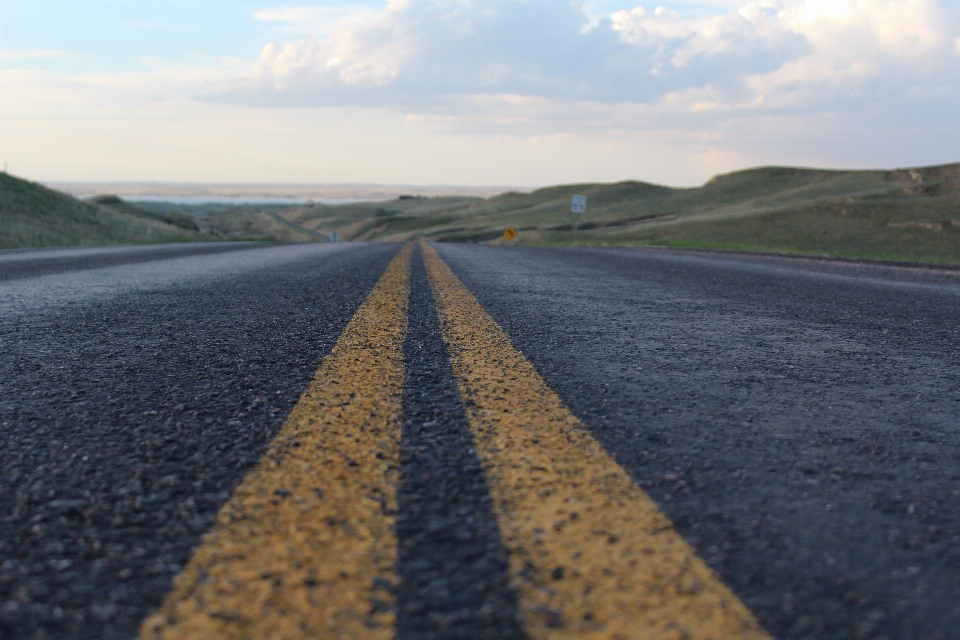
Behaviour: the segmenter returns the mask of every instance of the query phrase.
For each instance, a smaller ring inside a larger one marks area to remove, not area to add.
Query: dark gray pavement
[[[0,273],[16,265],[21,276],[0,284],[0,622],[0,638],[134,638],[143,617],[156,607],[223,503],[272,438],[319,365],[397,250],[398,245],[315,245],[207,247],[143,247],[144,251],[63,250],[74,263],[72,270],[51,275],[32,252],[0,252]],[[37,265],[37,277],[28,277],[24,263]]]
[[[0,281],[34,277],[83,269],[93,269],[116,265],[131,264],[198,255],[209,255],[249,249],[264,243],[218,242],[206,243],[113,246],[88,248],[63,248],[12,250],[0,250]]]
[[[655,250],[435,245],[439,252],[565,401],[777,638],[959,638],[960,628],[960,276],[955,272],[895,268],[822,261]]]
[[[654,250],[435,245],[437,249],[552,386],[776,638],[913,639],[960,637],[960,273],[793,259]],[[346,324],[399,247],[345,243],[277,246],[236,245],[0,252],[0,638],[132,638],[144,616],[155,607],[228,496],[280,426]],[[470,637],[472,627],[489,637],[521,637],[505,575],[505,560],[439,335],[418,257],[414,260],[397,533],[401,541],[398,638]]]
[[[483,469],[476,453],[448,356],[422,259],[418,250],[412,260],[409,328],[405,346],[405,381],[401,465],[402,479],[398,494],[397,534],[399,545],[398,572],[401,582],[398,592],[396,640],[449,640],[460,639],[523,640],[526,636],[520,624],[516,599],[509,586],[508,555],[502,543]]]

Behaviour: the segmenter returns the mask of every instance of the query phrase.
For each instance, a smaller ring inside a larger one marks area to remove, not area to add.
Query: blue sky
[[[213,0],[186,2],[174,0],[1,0],[0,5],[0,41],[6,51],[67,51],[84,54],[83,65],[78,70],[97,68],[137,68],[141,57],[150,56],[176,58],[191,54],[256,58],[264,45],[290,35],[311,35],[316,31],[293,24],[278,25],[257,20],[256,15],[265,11],[307,6],[279,0],[258,2]],[[327,3],[315,4],[330,20],[363,10],[374,11],[384,8],[384,2]],[[598,0],[581,4],[585,15],[599,17],[633,5],[629,2]],[[709,15],[717,8],[729,3],[672,3],[688,16]]]
[[[8,161],[11,173],[38,180],[131,180],[541,185],[577,181],[640,179],[676,185],[696,185],[715,173],[763,164],[845,167],[895,167],[960,161],[960,10],[946,0],[757,0],[647,3],[615,0],[399,0],[371,2],[0,0],[0,161]]]
[[[283,2],[204,1],[199,2],[132,0],[3,0],[0,4],[0,41],[5,52],[58,51],[76,55],[74,68],[38,59],[34,64],[80,73],[91,70],[133,70],[142,68],[141,60],[146,57],[177,59],[191,59],[197,56],[222,56],[255,59],[265,44],[283,35],[281,30],[259,21],[254,16],[257,12],[291,5]]]

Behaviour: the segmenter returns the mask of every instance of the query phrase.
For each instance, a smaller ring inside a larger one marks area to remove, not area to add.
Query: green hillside
[[[539,244],[571,244],[574,218],[569,209],[572,194],[588,196],[588,213],[580,219],[579,242],[587,244],[644,244],[765,250],[960,263],[960,163],[945,166],[887,171],[838,171],[777,167],[765,167],[716,176],[700,188],[677,189],[640,182],[567,185],[547,188],[528,193],[506,193],[488,199],[454,198],[407,198],[388,202],[290,208],[281,213],[294,223],[326,234],[335,230],[347,240],[405,240],[416,236],[438,241],[506,242],[501,233],[509,226],[519,231],[514,243]]]
[[[680,189],[640,182],[594,183],[549,187],[528,193],[508,192],[489,198],[404,196],[396,200],[335,205],[224,204],[178,205],[168,203],[130,204],[114,196],[99,196],[83,202],[41,186],[0,173],[0,248],[195,240],[216,237],[236,239],[268,239],[291,242],[318,241],[335,232],[344,240],[401,241],[419,237],[436,241],[507,243],[502,231],[511,226],[519,232],[513,244],[571,244],[574,216],[568,211],[572,194],[588,196],[588,211],[579,222],[580,244],[632,244],[760,250],[960,263],[960,164],[887,171],[840,171],[766,166],[715,177],[701,187]]]
[[[137,209],[114,196],[103,196],[85,202],[37,184],[0,172],[0,248],[17,248],[191,241],[216,239],[212,236],[199,232],[195,224],[182,220],[178,224]]]
[[[174,220],[186,218],[204,230],[224,238],[235,240],[260,240],[298,243],[323,241],[327,238],[322,234],[300,226],[281,216],[290,210],[290,205],[270,204],[233,204],[213,202],[186,205],[167,202],[141,202],[136,205],[142,209],[166,219]]]
[[[369,202],[340,205],[307,204],[296,206],[285,204],[256,203],[242,204],[205,203],[186,205],[158,202],[138,204],[153,213],[165,215],[171,211],[189,212],[189,216],[203,229],[207,229],[225,237],[239,239],[265,239],[289,242],[310,242],[323,241],[335,230],[343,240],[401,240],[421,234],[433,232],[431,228],[457,218],[445,215],[433,215],[438,211],[457,210],[470,203],[479,202],[480,198],[445,197],[441,198],[407,198],[385,202]],[[502,231],[496,231],[493,236],[500,235]]]
[[[114,195],[99,195],[87,199],[84,201],[101,209],[105,209],[115,213],[127,214],[138,218],[161,222],[191,231],[201,231],[194,218],[175,210],[163,213],[154,212],[143,207],[131,204]]]

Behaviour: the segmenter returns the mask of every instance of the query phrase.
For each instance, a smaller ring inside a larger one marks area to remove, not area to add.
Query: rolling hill
[[[942,166],[886,171],[843,171],[778,167],[763,167],[716,176],[699,188],[673,188],[641,182],[563,185],[525,193],[508,192],[489,198],[404,198],[386,202],[290,208],[281,213],[291,222],[326,234],[335,230],[346,240],[406,240],[417,236],[437,241],[506,242],[501,233],[509,226],[519,231],[513,243],[538,244],[571,244],[574,216],[569,212],[571,195],[582,194],[588,196],[588,211],[579,222],[581,244],[643,244],[765,250],[960,263],[960,163]]]
[[[0,173],[0,248],[175,241],[220,238],[274,240],[292,242],[322,240],[335,231],[345,241],[405,241],[416,237],[436,241],[536,244],[571,244],[574,218],[569,209],[572,194],[588,196],[588,211],[579,221],[580,244],[629,244],[754,250],[882,258],[915,261],[960,263],[960,163],[922,168],[866,171],[763,167],[716,176],[699,188],[675,188],[635,181],[610,184],[590,183],[549,187],[528,193],[508,192],[486,198],[455,196],[426,197],[402,196],[394,200],[333,205],[229,204],[176,205],[156,202],[132,205],[114,196],[99,196],[82,201],[35,184]],[[508,242],[502,232],[511,226],[519,233]]]
[[[34,183],[0,172],[0,248],[16,248],[194,241],[216,239],[209,234],[201,233],[191,220],[169,220],[138,209],[114,196],[104,196],[83,201]]]

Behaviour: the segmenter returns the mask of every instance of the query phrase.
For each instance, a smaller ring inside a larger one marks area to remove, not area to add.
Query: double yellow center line
[[[374,639],[394,637],[397,540],[393,529],[399,466],[400,419],[411,251],[409,244],[397,255],[336,344],[264,456],[234,492],[157,613],[143,623],[140,638],[312,638]],[[431,247],[420,245],[443,332],[479,458],[485,470],[501,534],[509,553],[511,577],[526,634],[533,638],[769,639],[750,612],[701,560],[649,498],[580,423]]]

